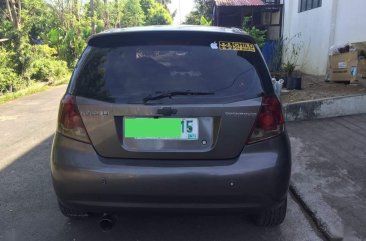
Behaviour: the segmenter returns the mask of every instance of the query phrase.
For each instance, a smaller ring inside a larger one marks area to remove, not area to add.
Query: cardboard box
[[[365,87],[366,87],[366,67],[364,66],[361,68],[360,69],[358,75],[358,79],[357,79],[360,84]]]
[[[360,83],[366,86],[366,59],[360,56],[361,51],[366,51],[366,42],[352,44],[352,49],[355,50],[345,53],[341,53],[330,56],[329,65],[329,80],[334,81],[349,81],[352,83]]]
[[[357,83],[366,77],[366,59],[359,58],[359,54],[357,50],[352,52],[344,53],[340,54],[336,54],[330,57],[330,63],[329,80],[334,81],[349,81],[352,83]]]

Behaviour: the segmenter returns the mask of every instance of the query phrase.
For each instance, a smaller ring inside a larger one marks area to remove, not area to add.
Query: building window
[[[322,3],[322,0],[300,0],[299,3],[299,12],[301,12],[309,10],[316,8],[321,7]]]

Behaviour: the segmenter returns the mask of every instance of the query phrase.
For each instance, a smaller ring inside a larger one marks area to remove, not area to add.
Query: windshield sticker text
[[[222,50],[233,50],[237,51],[252,52],[256,52],[256,50],[254,44],[248,43],[238,42],[234,42],[220,41],[219,44],[219,48]]]

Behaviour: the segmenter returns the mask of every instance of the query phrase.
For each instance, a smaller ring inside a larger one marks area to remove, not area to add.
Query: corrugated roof
[[[215,0],[215,4],[218,6],[260,6],[265,5],[263,1],[261,0]]]

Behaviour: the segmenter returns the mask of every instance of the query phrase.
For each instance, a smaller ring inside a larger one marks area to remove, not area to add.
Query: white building
[[[293,38],[293,41],[303,43],[303,47],[298,62],[298,68],[303,72],[307,74],[318,75],[325,75],[327,70],[329,48],[334,45],[362,42],[366,41],[366,0],[284,0],[284,23],[283,34],[284,38],[291,38],[297,34],[301,36]]]

